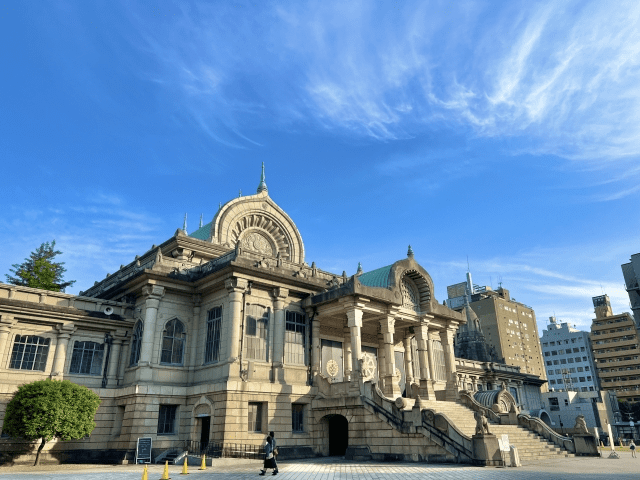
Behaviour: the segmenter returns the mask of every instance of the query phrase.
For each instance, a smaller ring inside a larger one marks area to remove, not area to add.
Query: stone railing
[[[495,412],[491,409],[481,404],[474,398],[472,393],[465,390],[459,392],[460,400],[462,404],[468,407],[474,411],[479,411],[484,413],[488,420],[498,424],[504,423],[502,421],[501,415]]]
[[[402,433],[421,433],[428,440],[439,446],[456,459],[457,463],[474,463],[472,440],[461,432],[445,414],[441,414],[429,409],[422,410],[417,406],[410,410],[403,410],[397,405],[405,403],[391,400],[382,393],[377,384],[370,382],[365,382],[362,391],[362,399],[364,404]]]
[[[569,437],[565,437],[558,434],[538,418],[530,416],[526,414],[518,414],[518,424],[539,435],[558,446],[572,453],[576,453],[576,448],[573,439]]]

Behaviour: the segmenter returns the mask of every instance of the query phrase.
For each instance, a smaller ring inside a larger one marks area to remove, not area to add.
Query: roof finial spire
[[[358,262],[358,265],[356,274],[358,275],[363,273],[363,269],[361,263],[362,262]]]
[[[257,189],[257,193],[261,193],[263,191],[267,192],[268,191],[267,186],[265,182],[264,163],[263,161],[262,163],[262,169],[260,181],[259,185]]]
[[[408,248],[407,256],[410,258],[414,258],[414,253],[412,249],[411,245],[409,245]]]
[[[187,213],[185,213],[183,224],[183,228],[182,229],[185,233],[186,235],[187,231]]]
[[[203,215],[202,213],[200,217],[199,228],[201,228],[203,227]]]

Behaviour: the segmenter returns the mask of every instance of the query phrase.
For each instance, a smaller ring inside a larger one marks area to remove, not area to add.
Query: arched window
[[[130,366],[137,365],[140,358],[141,347],[143,331],[143,325],[141,321],[138,321],[135,326],[133,334],[131,343]]]
[[[403,300],[402,302],[402,306],[418,312],[420,311],[420,297],[417,289],[411,279],[406,276],[402,278],[401,288]]]
[[[168,322],[163,333],[161,358],[160,363],[181,365],[183,361],[185,330],[183,323],[176,318]]]

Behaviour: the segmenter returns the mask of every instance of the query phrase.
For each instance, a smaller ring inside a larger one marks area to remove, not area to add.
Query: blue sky
[[[637,214],[640,191],[640,5],[636,2],[250,2],[14,2],[0,4],[0,154],[2,169],[0,196],[1,275],[44,241],[56,239],[76,293],[174,234],[187,211],[189,231],[195,230],[200,214],[209,222],[221,201],[255,192],[264,160],[270,196],[294,219],[304,239],[307,260],[326,270],[354,274],[359,260],[367,271],[405,257],[408,243],[435,281],[437,300],[446,298],[446,286],[464,280],[468,258],[475,283],[497,287],[499,278],[517,300],[534,307],[542,330],[549,314],[587,329],[593,314],[590,297],[607,292],[617,313],[629,309],[620,266],[640,250]]]

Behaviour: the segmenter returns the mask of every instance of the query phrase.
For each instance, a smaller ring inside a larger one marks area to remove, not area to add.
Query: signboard
[[[510,448],[509,439],[507,434],[503,434],[498,440],[500,449],[500,451],[505,452],[509,452]]]
[[[152,439],[151,437],[144,437],[142,438],[138,438],[137,443],[136,454],[136,458],[135,463],[138,464],[147,463],[151,463]]]

